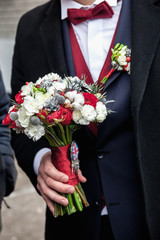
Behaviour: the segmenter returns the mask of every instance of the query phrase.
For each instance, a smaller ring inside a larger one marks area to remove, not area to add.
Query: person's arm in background
[[[17,175],[17,172],[14,163],[14,154],[10,144],[11,137],[10,130],[4,125],[2,123],[3,120],[8,111],[9,105],[9,98],[6,92],[5,91],[4,83],[3,83],[1,71],[0,72],[0,205],[2,201],[4,196],[8,196],[14,189]],[[1,228],[1,218],[0,220],[0,230]]]

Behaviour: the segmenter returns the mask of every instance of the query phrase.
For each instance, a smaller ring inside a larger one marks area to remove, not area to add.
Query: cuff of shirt
[[[42,158],[46,153],[52,151],[48,148],[43,148],[37,152],[34,159],[33,166],[34,171],[36,174],[37,176],[38,174],[38,170],[40,163],[40,162]]]

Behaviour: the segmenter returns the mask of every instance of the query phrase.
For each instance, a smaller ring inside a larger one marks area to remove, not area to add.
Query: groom
[[[79,0],[75,1],[69,0],[53,0],[25,14],[22,18],[18,26],[13,62],[12,81],[12,98],[19,91],[22,85],[29,81],[34,81],[51,71],[62,75],[71,75],[86,74],[91,83],[107,74],[110,67],[111,48],[117,43],[124,43],[132,50],[131,71],[130,77],[126,72],[115,72],[106,84],[107,98],[116,100],[108,106],[116,112],[108,116],[104,123],[98,125],[98,132],[96,136],[86,128],[81,129],[74,137],[80,149],[80,156],[81,170],[78,175],[80,181],[84,183],[83,187],[90,205],[82,212],[54,219],[54,201],[67,206],[68,200],[57,193],[73,193],[74,188],[66,184],[69,177],[56,170],[51,161],[51,153],[44,139],[34,143],[25,136],[13,134],[12,143],[19,164],[47,203],[45,239],[84,239],[97,240],[101,239],[118,240],[140,240],[145,239],[159,240],[160,232],[159,224],[160,220],[160,183],[159,179],[160,173],[160,150],[159,146],[160,140],[160,111],[159,105],[160,85],[159,81],[160,71],[159,65],[160,59],[160,36],[159,32],[160,26],[160,5],[158,1],[152,0],[108,0],[106,5],[109,13],[107,18],[98,17],[94,19],[89,19],[75,24],[67,13],[67,9],[81,9],[85,11],[101,3],[101,0]],[[103,207],[102,195],[105,200],[105,207]]]

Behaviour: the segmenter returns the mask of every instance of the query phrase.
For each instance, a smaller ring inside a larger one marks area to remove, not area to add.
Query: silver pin
[[[75,170],[76,174],[78,173],[78,169],[80,168],[80,164],[79,164],[80,162],[78,158],[79,154],[79,150],[78,146],[74,140],[71,144],[70,154],[71,156],[71,164],[72,162],[71,166],[72,170],[72,174],[73,174],[73,170]]]

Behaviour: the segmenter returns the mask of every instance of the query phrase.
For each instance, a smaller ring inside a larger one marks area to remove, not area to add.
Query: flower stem
[[[106,82],[109,78],[114,72],[115,70],[116,69],[112,68],[111,69],[107,75],[101,80],[101,84],[105,84]]]
[[[66,137],[65,136],[65,132],[63,127],[61,123],[57,123],[57,124],[59,127],[61,131],[62,136],[62,140],[65,146],[66,145],[67,145]]]
[[[66,132],[66,136],[67,144],[71,143],[72,139],[71,141],[71,136],[69,126],[67,124],[65,127]]]
[[[73,194],[75,202],[76,202],[77,207],[80,212],[81,210],[82,212],[83,208],[82,204],[81,199],[78,195],[77,188],[76,188]]]
[[[73,195],[69,194],[67,196],[69,204],[68,205],[70,214],[74,213],[75,211],[76,213],[76,209],[73,203],[72,196]]]
[[[89,203],[88,203],[84,192],[82,187],[81,186],[80,182],[79,184],[76,185],[78,186],[75,186],[76,189],[79,194],[80,195],[83,202],[86,207],[89,206]]]

